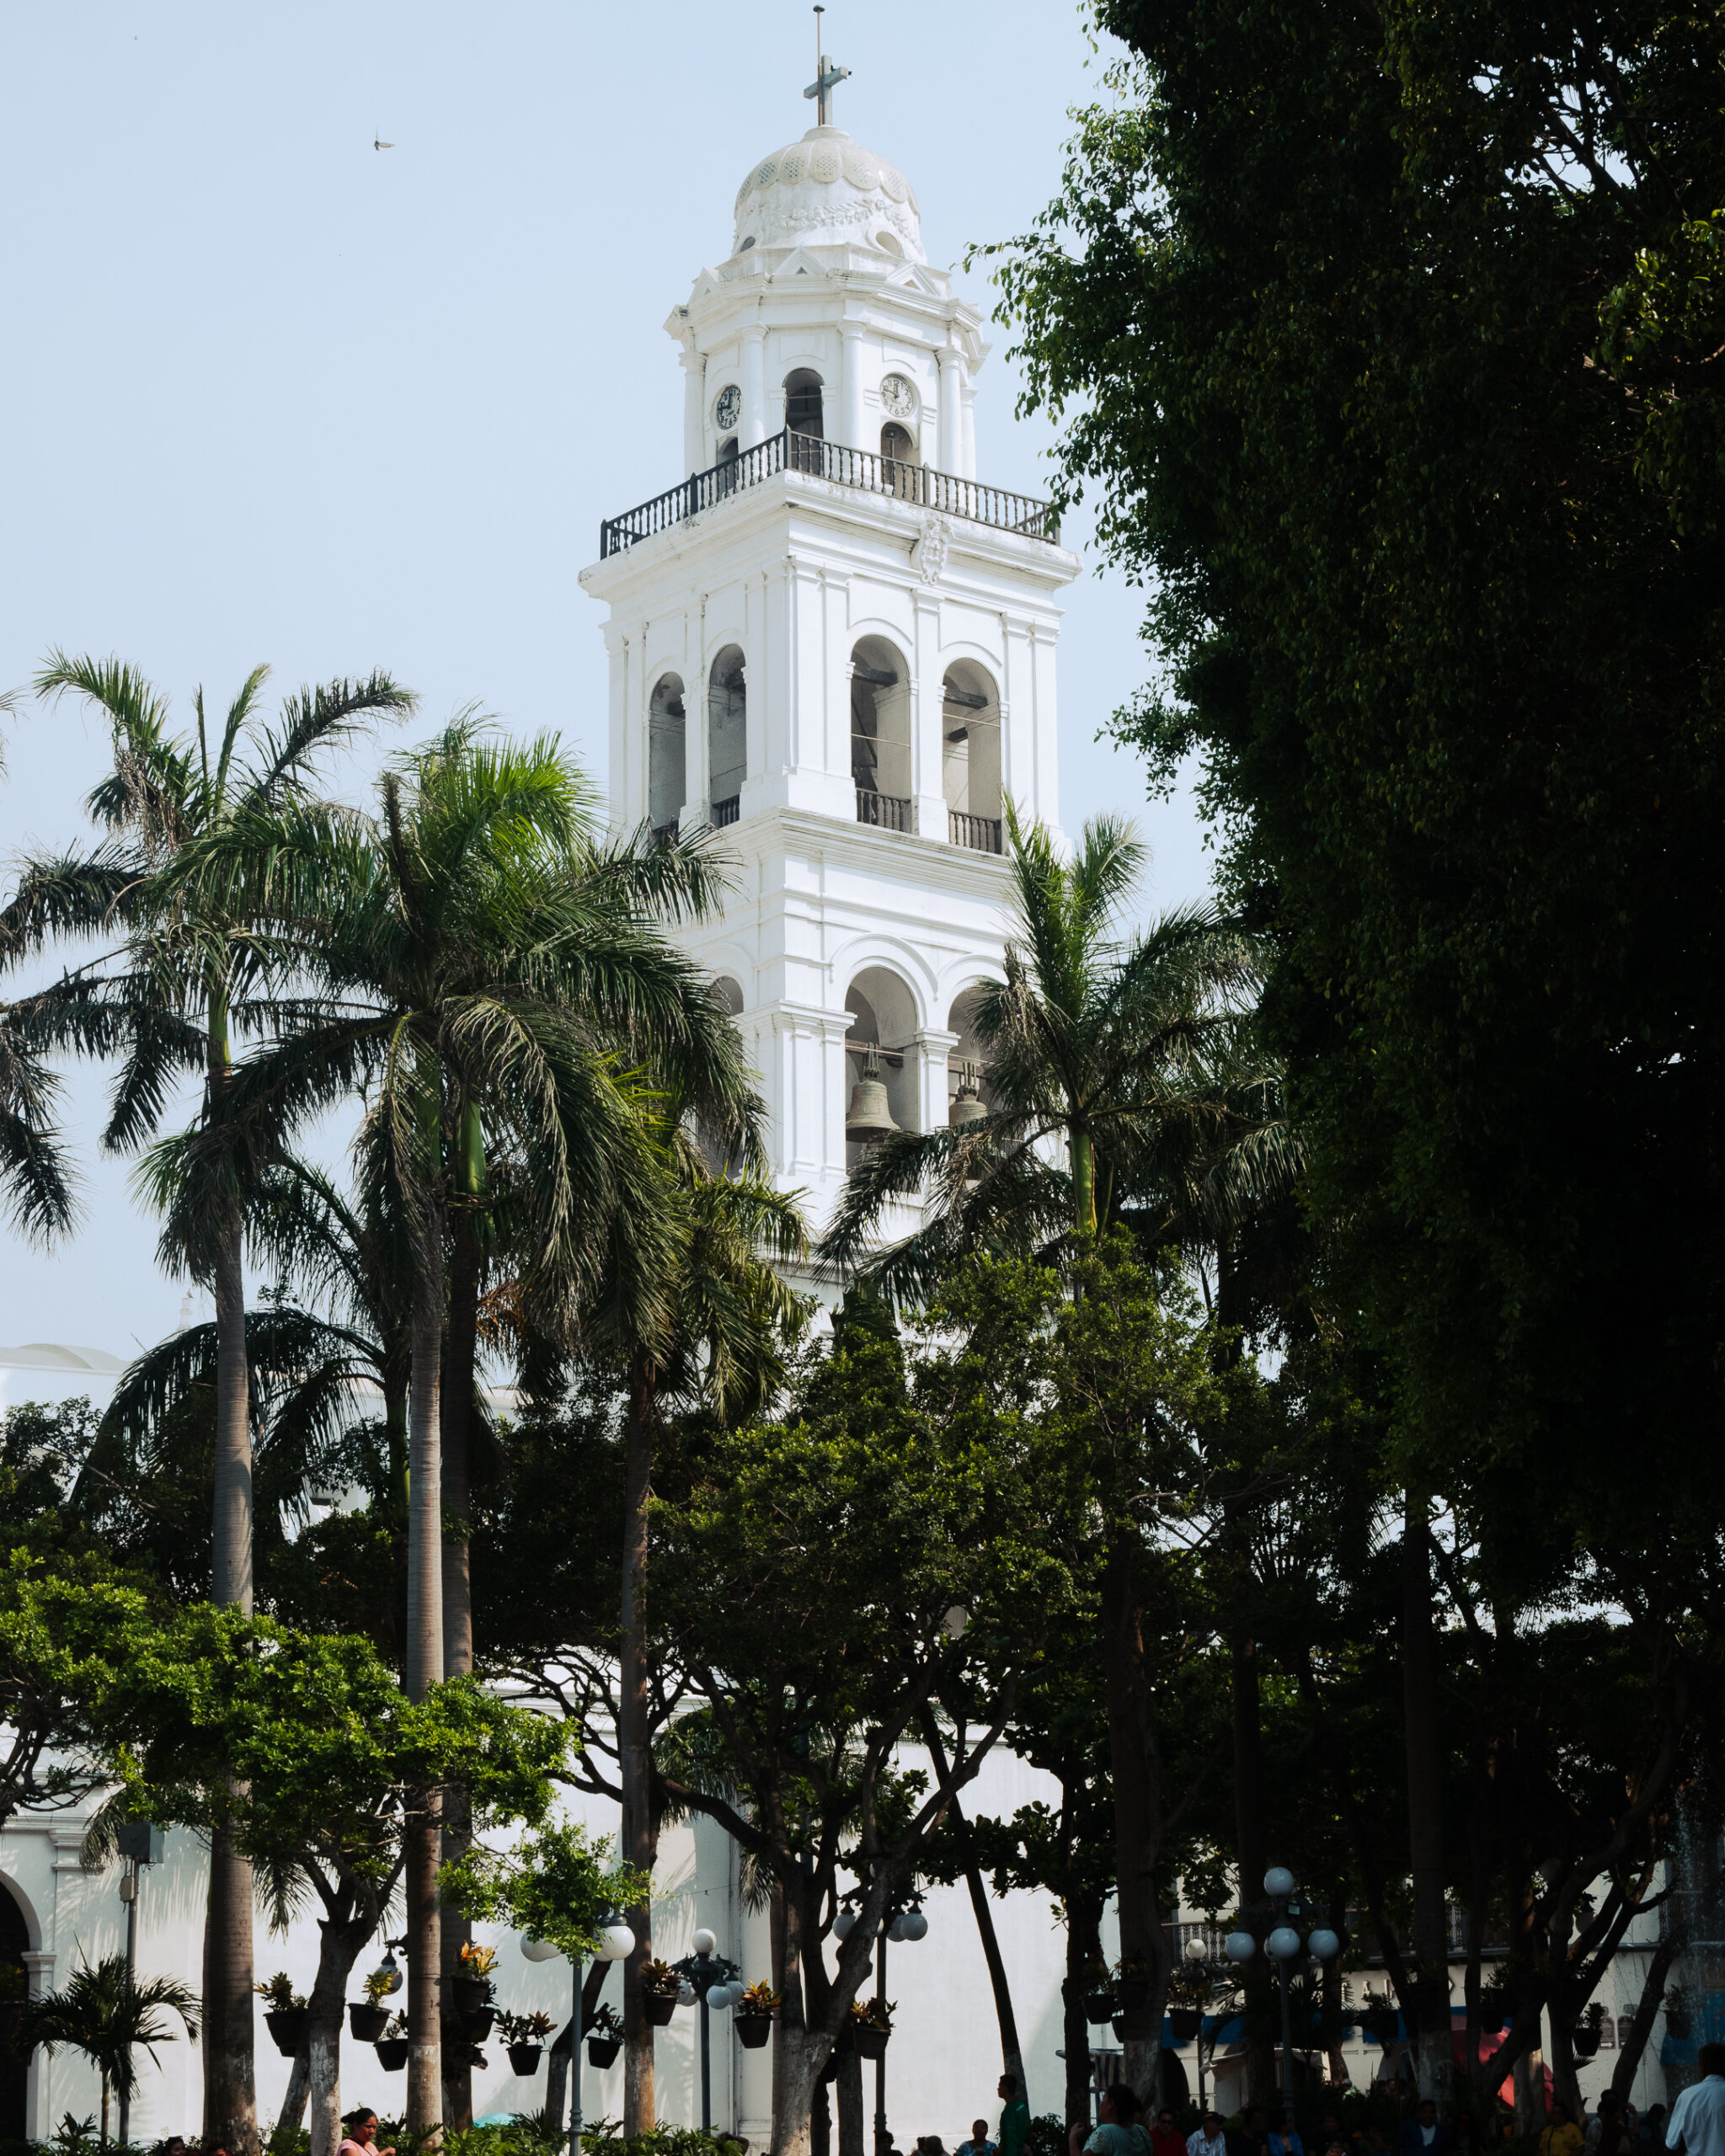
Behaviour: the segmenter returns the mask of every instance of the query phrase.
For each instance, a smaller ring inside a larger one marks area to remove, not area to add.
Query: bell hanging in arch
[[[898,1128],[891,1116],[885,1083],[881,1080],[877,1044],[869,1043],[861,1075],[854,1086],[845,1125],[846,1141],[870,1144],[896,1134]]]
[[[967,1064],[962,1066],[961,1081],[951,1105],[949,1114],[949,1127],[962,1128],[985,1117],[989,1111],[979,1097],[975,1065]]]

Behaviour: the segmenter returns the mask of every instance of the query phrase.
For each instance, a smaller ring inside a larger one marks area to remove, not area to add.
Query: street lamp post
[[[875,1982],[877,1997],[884,2002],[886,1993],[888,1941],[916,1943],[927,1936],[928,1919],[922,1911],[922,1896],[913,1887],[900,1895],[887,1909],[877,1934]],[[885,2055],[884,2049],[875,2063],[874,2146],[877,2156],[889,2156],[891,2140],[887,2129],[884,2090]],[[856,1919],[855,1895],[847,1895],[833,1924],[835,1935],[843,1940],[853,1927]]]
[[[692,1954],[673,1965],[692,1988],[698,2002],[700,2040],[702,2131],[711,2133],[710,2007],[729,2007],[741,1996],[740,1966],[714,1952],[717,1935],[703,1927],[694,1934]]]
[[[571,2110],[570,2156],[582,2156],[583,2118],[581,2086],[581,2054],[583,2011],[583,1960],[578,1956],[571,1957],[573,1977],[570,2071]],[[593,1958],[602,1963],[624,1960],[635,1950],[635,1935],[630,1927],[615,1918],[600,1928],[600,1945]],[[556,1959],[560,1951],[547,1940],[524,1936],[521,1945],[524,1957],[531,1962]]]
[[[1294,2075],[1289,1981],[1289,1964],[1304,1951],[1320,1961],[1333,1959],[1341,1951],[1342,1940],[1327,1924],[1308,1925],[1311,1913],[1298,1898],[1293,1874],[1284,1866],[1272,1866],[1264,1876],[1265,1900],[1252,1905],[1244,1913],[1274,1920],[1262,1944],[1280,1975],[1282,2040],[1282,2084],[1284,2103],[1292,2105]],[[1230,1960],[1241,1966],[1252,1960],[1259,1944],[1254,1932],[1242,1929],[1230,1934],[1225,1949]]]

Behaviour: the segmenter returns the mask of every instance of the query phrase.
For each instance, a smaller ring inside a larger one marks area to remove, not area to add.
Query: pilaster
[[[913,1045],[918,1059],[919,1129],[926,1134],[947,1128],[949,1121],[949,1059],[960,1038],[956,1033],[929,1027],[913,1035]]]

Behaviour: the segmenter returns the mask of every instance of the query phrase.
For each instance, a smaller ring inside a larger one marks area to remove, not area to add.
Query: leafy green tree
[[[374,718],[411,710],[414,699],[384,675],[303,689],[286,700],[278,726],[264,723],[260,704],[268,670],[256,669],[234,699],[212,744],[198,691],[194,739],[172,736],[164,699],[130,664],[55,653],[35,680],[37,694],[54,702],[71,694],[103,717],[112,730],[113,767],[86,803],[103,838],[91,851],[29,857],[13,900],[0,914],[0,961],[13,964],[52,941],[96,942],[100,953],[10,1011],[34,1046],[119,1057],[104,1149],[133,1151],[150,1139],[180,1083],[201,1082],[205,1129],[221,1121],[231,1081],[236,1037],[268,1014],[263,941],[230,879],[190,887],[178,873],[189,849],[219,841],[249,819],[306,800],[321,760]],[[209,1282],[215,1299],[216,1336],[212,1553],[215,1598],[249,1610],[253,1597],[252,1483],[243,1266],[243,1178],[230,1155],[193,1189],[175,1177],[184,1152],[174,1149],[154,1162],[158,1198],[178,1198],[163,1245],[165,1260]],[[206,2044],[206,2134],[247,2156],[258,2148],[252,2063],[251,1883],[224,1842],[211,1852]]]
[[[664,939],[660,915],[712,904],[719,879],[701,847],[604,847],[590,791],[553,739],[509,745],[467,718],[385,774],[376,820],[297,804],[259,808],[190,864],[193,885],[243,889],[247,910],[279,939],[278,964],[302,985],[285,1036],[237,1071],[226,1105],[225,1144],[252,1149],[260,1171],[307,1121],[359,1090],[371,1096],[361,1155],[398,1195],[413,1257],[407,1666],[409,1694],[421,1697],[443,1671],[441,1386],[451,1193],[476,1184],[479,1154],[509,1161],[531,1209],[518,1251],[521,1283],[551,1329],[568,1325],[609,1243],[622,1233],[647,1252],[665,1246],[657,1161],[663,1138],[653,1070],[729,1142],[752,1131],[758,1117],[736,1036],[716,990]],[[435,1999],[441,1953],[435,1897],[438,1833],[428,1813],[409,1861],[410,2119],[424,2129],[441,2115]]]
[[[159,2044],[173,2039],[173,2031],[161,2016],[164,2009],[178,2016],[189,2039],[198,2038],[198,2001],[189,1988],[174,1979],[159,1977],[137,1982],[121,1953],[78,1967],[65,1987],[27,2005],[19,2037],[25,2051],[39,2047],[51,2052],[61,2044],[82,2052],[100,2075],[100,2141],[105,2148],[109,2132],[110,2090],[117,2091],[124,2105],[138,2088],[134,2050],[147,2050],[154,2062]]]
[[[1008,809],[1013,909],[1003,983],[982,990],[975,1025],[985,1054],[986,1114],[964,1126],[889,1136],[853,1171],[821,1248],[830,1265],[879,1279],[897,1294],[927,1295],[965,1249],[989,1247],[1028,1254],[1065,1235],[1090,1235],[1150,1204],[1155,1241],[1167,1241],[1173,1221],[1189,1228],[1222,1154],[1236,1155],[1236,1171],[1275,1172],[1279,1130],[1262,1068],[1253,1060],[1247,999],[1256,981],[1256,961],[1247,942],[1202,909],[1172,912],[1123,945],[1120,915],[1143,867],[1146,849],[1119,819],[1091,820],[1073,860],[1063,862],[1044,826],[1023,827]],[[902,1244],[879,1249],[880,1222],[891,1203],[932,1188],[932,1219]]]

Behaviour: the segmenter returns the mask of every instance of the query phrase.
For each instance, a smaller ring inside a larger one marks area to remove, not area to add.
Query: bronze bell
[[[952,1102],[949,1115],[949,1125],[954,1128],[961,1128],[985,1117],[989,1111],[980,1100],[974,1081],[967,1077],[961,1084]]]
[[[870,1043],[868,1048],[862,1074],[854,1086],[845,1125],[846,1140],[868,1144],[895,1134],[898,1129],[890,1113],[886,1086],[880,1076],[877,1045]]]

